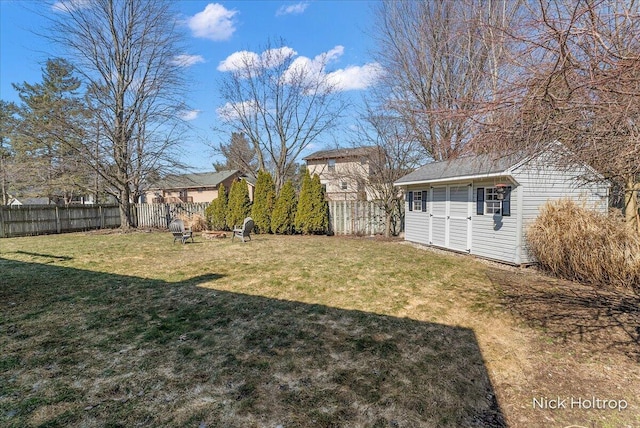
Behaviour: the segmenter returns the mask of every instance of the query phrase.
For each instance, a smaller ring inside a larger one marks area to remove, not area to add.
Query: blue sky
[[[327,70],[351,100],[357,103],[381,71],[369,56],[374,43],[367,34],[372,24],[372,2],[363,0],[269,1],[241,1],[213,2],[189,0],[175,1],[175,7],[187,36],[187,49],[182,60],[190,66],[185,68],[191,82],[188,103],[192,109],[184,114],[193,128],[184,138],[182,148],[185,162],[198,171],[211,170],[214,159],[209,144],[229,140],[229,136],[221,135],[212,130],[219,122],[216,110],[224,105],[218,95],[217,83],[239,52],[248,51],[260,54],[260,50],[270,39],[276,43],[282,38],[286,46],[297,53],[298,62],[311,63],[319,54],[331,57]],[[11,83],[36,83],[41,81],[41,69],[47,58],[54,56],[55,49],[33,33],[43,26],[43,19],[30,9],[52,8],[51,13],[58,13],[54,9],[68,1],[82,2],[87,0],[65,0],[58,2],[0,0],[0,99],[7,101],[19,101]],[[310,147],[309,151],[335,145],[334,137],[329,136]],[[342,126],[349,127],[348,120]]]

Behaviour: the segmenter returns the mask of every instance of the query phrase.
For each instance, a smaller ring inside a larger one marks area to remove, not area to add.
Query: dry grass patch
[[[548,358],[541,352],[557,352],[559,345],[545,343],[545,332],[526,322],[523,313],[509,312],[513,305],[505,290],[513,276],[495,277],[493,269],[470,258],[426,252],[397,242],[321,237],[257,236],[248,244],[196,239],[196,244],[172,245],[169,233],[94,234],[90,233],[1,240],[0,254],[2,275],[0,333],[0,425],[95,426],[319,427],[510,426],[548,426],[548,420],[566,422],[566,414],[531,411],[531,391],[551,391],[556,379],[539,378],[538,371]],[[612,421],[630,424],[635,416],[630,411],[619,415],[608,412],[569,415],[570,422]],[[607,360],[614,374],[623,366],[627,375],[637,375],[637,368]],[[604,368],[599,354],[589,356],[593,369]],[[600,392],[609,392],[614,385],[603,380]]]

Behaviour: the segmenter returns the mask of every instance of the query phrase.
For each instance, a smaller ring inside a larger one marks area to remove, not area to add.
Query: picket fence
[[[50,206],[34,206],[0,207],[0,238],[7,237],[48,234],[108,228],[116,228],[121,226],[118,205],[79,205],[66,207]],[[377,203],[370,201],[330,201],[328,205],[330,218],[330,231],[337,235],[368,235],[383,234],[385,230],[385,212]],[[132,214],[134,224],[141,228],[167,228],[172,218],[182,216],[190,217],[195,214],[204,215],[209,203],[172,203],[148,204],[133,204]],[[393,217],[392,231],[398,233],[402,227],[401,213],[396,213]]]

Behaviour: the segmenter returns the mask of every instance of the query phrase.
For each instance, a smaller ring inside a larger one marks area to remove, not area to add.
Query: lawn
[[[89,233],[0,239],[0,425],[11,427],[38,426],[91,426],[284,427],[564,427],[570,425],[594,427],[640,426],[640,320],[638,296],[621,291],[604,291],[544,277],[529,269],[513,269],[458,255],[422,249],[402,242],[368,238],[255,236],[249,244],[196,237],[196,244],[173,244],[170,233]],[[608,401],[605,409],[586,409],[593,398]]]

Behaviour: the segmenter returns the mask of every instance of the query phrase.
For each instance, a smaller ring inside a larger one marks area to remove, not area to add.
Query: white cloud
[[[87,8],[91,6],[90,0],[63,0],[59,1],[56,1],[51,7],[54,11],[59,12],[72,12],[79,9]]]
[[[284,5],[279,8],[276,13],[276,16],[291,14],[302,14],[306,10],[309,5],[309,2],[302,2],[287,6]]]
[[[344,47],[339,45],[327,52],[319,54],[312,59],[302,56],[296,58],[285,73],[283,79],[287,81],[297,80],[298,77],[303,76],[310,78],[320,77],[324,74],[327,64],[338,60],[344,52]]]
[[[366,89],[376,83],[376,81],[383,75],[383,70],[379,63],[370,63],[363,66],[350,66],[344,69],[339,69],[327,74],[328,81],[338,89],[342,91]]]
[[[200,63],[204,63],[205,61],[203,57],[199,55],[191,55],[183,54],[181,55],[176,55],[172,61],[172,64],[181,67],[189,67],[196,64]]]
[[[191,110],[187,111],[183,111],[180,115],[180,118],[185,121],[190,121],[194,120],[198,118],[201,111],[199,110]]]
[[[238,103],[232,103],[228,102],[223,106],[215,110],[217,114],[222,120],[232,121],[244,116],[252,114],[258,112],[258,107],[256,102],[252,100],[242,102]]]
[[[224,60],[219,63],[217,70],[224,72],[233,72],[245,69],[248,67],[261,67],[272,68],[282,64],[288,58],[297,55],[297,52],[288,47],[280,47],[282,48],[271,49],[266,51],[259,55],[256,53],[248,51],[239,51],[230,55]]]
[[[233,18],[238,12],[234,10],[229,10],[220,4],[216,3],[209,3],[202,12],[199,12],[192,17],[188,19],[188,25],[195,37],[205,38],[217,41],[226,40],[230,38],[235,31],[235,23]]]
[[[240,72],[262,67],[271,68],[283,64],[285,60],[295,57],[282,76],[282,82],[289,83],[303,79],[310,82],[325,81],[338,91],[361,90],[369,87],[376,83],[383,73],[382,67],[377,63],[370,63],[360,66],[354,65],[328,72],[327,67],[341,58],[344,53],[344,46],[338,45],[328,51],[315,56],[313,59],[305,56],[296,56],[297,52],[291,48],[285,47],[268,50],[260,54],[248,51],[239,51],[232,54],[218,64],[217,70],[223,72]],[[218,114],[227,118],[235,115],[232,105],[227,105],[218,109]]]

